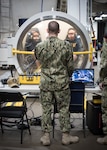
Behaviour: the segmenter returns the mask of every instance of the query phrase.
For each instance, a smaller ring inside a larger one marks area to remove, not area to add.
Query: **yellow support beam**
[[[83,51],[79,52],[72,52],[77,55],[84,54],[91,54],[91,52],[89,51]]]
[[[30,51],[18,50],[14,48],[12,50],[13,55],[18,54],[29,54],[33,55],[35,53],[32,51]]]
[[[91,42],[90,44],[90,48],[88,52],[88,50],[86,51],[76,52],[72,52],[77,55],[85,54],[89,54],[89,58],[91,62],[93,59],[93,53],[95,50],[95,48],[93,48],[93,44]]]
[[[88,50],[79,52],[72,52],[77,55],[86,54],[90,54],[89,57],[90,61],[92,61],[93,57],[93,52],[94,50],[93,45],[94,44],[90,43],[90,48],[88,52]],[[18,50],[14,48],[12,50],[13,55],[18,54],[29,54],[34,55],[34,51],[30,51]]]

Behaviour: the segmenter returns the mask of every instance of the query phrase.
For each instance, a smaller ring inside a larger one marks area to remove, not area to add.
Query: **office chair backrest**
[[[0,101],[6,101],[4,102],[14,101],[12,102],[17,101],[22,101],[23,99],[23,95],[19,92],[0,92]]]
[[[21,145],[23,141],[23,130],[25,129],[24,126],[24,117],[25,115],[25,119],[27,123],[27,129],[29,130],[29,134],[31,134],[30,128],[27,116],[27,110],[26,101],[24,99],[23,95],[19,92],[0,92],[0,116],[1,130],[3,134],[4,132],[3,127],[4,123],[3,125],[3,119],[1,118],[12,118],[17,119],[18,117],[19,121],[14,121],[16,122],[12,121],[8,122],[10,126],[11,123],[13,123],[15,126],[16,124],[21,131]]]
[[[84,110],[84,97],[85,87],[84,83],[80,82],[72,82],[70,85],[71,93],[70,108],[69,107],[70,111],[71,112],[78,113],[82,113]]]

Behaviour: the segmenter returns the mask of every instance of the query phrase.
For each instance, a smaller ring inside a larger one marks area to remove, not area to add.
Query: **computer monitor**
[[[70,81],[79,82],[83,82],[87,88],[89,85],[89,87],[94,86],[94,69],[92,68],[86,68],[84,69],[75,69],[70,79],[72,80]]]

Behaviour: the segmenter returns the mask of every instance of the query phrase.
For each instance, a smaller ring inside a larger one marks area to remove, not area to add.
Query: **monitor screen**
[[[74,81],[88,83],[94,83],[94,69],[75,69],[71,77],[71,80]]]

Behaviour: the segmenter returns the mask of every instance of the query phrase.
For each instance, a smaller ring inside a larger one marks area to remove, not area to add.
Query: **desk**
[[[10,88],[7,84],[5,85],[0,86],[0,91],[3,92],[12,92],[17,91],[23,93],[31,93],[29,92],[38,93],[36,94],[40,93],[39,85],[20,85],[19,88]]]
[[[101,93],[101,88],[100,90],[99,86],[94,87],[96,88],[85,88],[85,93]]]
[[[35,93],[40,93],[39,85],[20,85],[19,88],[10,88],[7,84],[5,85],[0,85],[0,91],[4,91],[8,92],[13,91],[18,91],[24,93],[34,92]],[[94,87],[96,88],[85,88],[85,93],[88,93],[86,94],[91,93],[101,93],[101,88],[100,90],[99,86]]]

